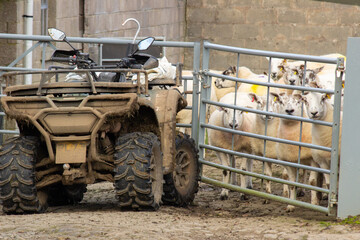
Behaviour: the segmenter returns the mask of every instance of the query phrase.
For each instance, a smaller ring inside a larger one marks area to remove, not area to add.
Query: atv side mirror
[[[129,44],[128,48],[128,52],[132,53],[127,55],[130,57],[136,54],[139,50],[147,50],[152,44],[155,40],[155,38],[153,37],[149,37],[144,39],[140,41],[139,41],[137,45],[131,44]]]
[[[48,32],[50,37],[54,40],[57,41],[65,41],[73,50],[78,51],[80,50],[78,50],[72,46],[68,40],[67,40],[65,32],[62,31],[58,29],[54,28],[48,28]]]
[[[58,41],[64,41],[65,37],[66,39],[66,34],[60,30],[59,30],[55,28],[49,28],[48,31],[49,35],[53,40]]]
[[[150,37],[146,38],[142,40],[138,43],[138,50],[145,50],[149,48],[155,40],[155,38],[153,37]]]

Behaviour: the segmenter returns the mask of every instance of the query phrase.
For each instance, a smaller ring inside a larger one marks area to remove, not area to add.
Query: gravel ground
[[[48,209],[46,213],[30,215],[6,215],[0,211],[0,239],[55,239],[59,240],[80,239],[193,239],[197,240],[210,239],[297,239],[342,240],[347,239],[356,240],[360,239],[360,223],[346,224],[346,225],[332,217],[308,209],[296,208],[294,212],[286,213],[286,204],[275,202],[264,204],[264,200],[256,197],[250,196],[248,200],[241,200],[238,192],[230,192],[229,199],[224,201],[219,198],[221,189],[201,182],[201,184],[193,205],[185,208],[180,208],[168,206],[163,206],[157,211],[123,211],[118,207],[112,183],[100,183],[88,186],[88,191],[80,204],[73,206],[52,207]],[[204,172],[213,175],[219,174],[205,168]],[[281,194],[279,187],[274,186],[275,193]]]

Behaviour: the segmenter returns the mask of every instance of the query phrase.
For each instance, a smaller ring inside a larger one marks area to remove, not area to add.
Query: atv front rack
[[[175,86],[178,81],[171,79],[156,79],[150,82],[148,79],[148,74],[145,70],[135,69],[78,69],[74,70],[70,69],[62,69],[60,70],[26,71],[27,72],[12,72],[3,74],[2,76],[5,81],[6,87],[4,93],[9,96],[41,96],[61,94],[76,94],[74,93],[85,94],[116,93],[134,93],[148,95],[149,93],[149,86],[160,85]],[[91,75],[97,72],[132,73],[137,75],[136,81],[116,82],[100,82],[94,81],[94,77]],[[41,75],[39,82],[29,85],[14,85],[16,76],[26,75],[28,74],[37,75]],[[58,82],[56,76],[60,74],[70,74],[68,73],[81,74],[85,74],[86,76],[83,81],[71,82]],[[145,78],[145,82],[143,85],[140,80],[140,74],[144,74]],[[52,82],[51,80],[56,80]]]

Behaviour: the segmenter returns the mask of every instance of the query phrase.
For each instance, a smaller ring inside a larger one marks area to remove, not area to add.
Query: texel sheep
[[[301,98],[305,103],[307,114],[309,118],[315,120],[319,120],[329,122],[333,122],[333,113],[334,109],[330,99],[331,96],[329,94],[314,92],[309,92],[302,95]],[[313,123],[312,126],[312,144],[317,145],[328,147],[332,147],[332,129],[331,127]],[[312,149],[312,155],[315,162],[322,168],[326,169],[330,169],[331,152],[324,151],[315,149]],[[341,125],[342,117],[342,112],[340,112],[339,154],[340,157],[341,136],[342,124]],[[325,180],[328,188],[330,183],[330,178],[328,174],[325,174]],[[313,87],[316,87],[315,83],[310,85]]]
[[[260,114],[256,114],[255,121],[253,125],[252,132],[259,135],[265,135],[271,137],[277,137],[277,134],[279,122],[279,118],[274,117]],[[252,144],[253,154],[270,158],[277,159],[276,146],[276,142],[270,141],[266,141],[266,154],[264,154],[264,140],[256,138],[252,138]],[[269,105],[267,100],[267,96],[259,96],[255,93],[248,93],[251,100],[257,103],[256,109],[259,110],[271,112],[274,112],[273,106],[274,95],[269,95]],[[268,162],[264,162],[264,173],[268,176],[272,176],[272,165]],[[266,192],[271,194],[271,181],[266,181]],[[266,131],[266,135],[265,132],[265,124],[267,124]]]
[[[224,88],[220,89],[216,88],[214,81],[212,81],[211,90],[211,95],[210,100],[216,102],[229,92],[234,92],[234,87],[228,88]],[[192,106],[193,80],[185,80],[182,86],[176,87],[181,93],[184,93],[185,87],[184,85],[186,84],[186,98],[188,106]],[[176,117],[176,122],[183,124],[191,124],[192,120],[192,111],[189,109],[184,109],[179,111]],[[233,76],[233,68],[230,68],[222,72],[214,70],[211,70],[211,72],[218,74],[228,75]],[[207,116],[206,120],[207,122],[211,113],[215,110],[215,106],[209,106],[207,110]],[[193,76],[192,71],[187,70],[182,72],[182,76]],[[179,131],[186,133],[190,135],[190,128],[179,128]],[[200,89],[200,82],[199,84],[199,91]]]
[[[300,137],[300,126],[301,122],[296,120],[281,118],[278,128],[277,137],[283,139],[294,141],[300,141],[304,143],[312,143],[312,123],[302,122],[302,133]],[[301,98],[299,94],[292,95],[288,95],[284,93],[277,94],[272,92],[272,95],[276,98],[278,113],[290,116],[296,116],[300,117],[303,114],[305,118],[307,116],[305,110],[303,110]],[[299,146],[282,143],[276,143],[277,159],[298,164],[299,156]],[[300,156],[300,163],[312,166],[319,166],[313,161],[312,148],[301,147]],[[285,178],[295,183],[296,179],[296,168],[288,166],[285,167],[287,175]],[[290,197],[290,199],[296,199],[296,191],[294,186],[290,186],[290,191],[286,185],[284,185],[284,191],[283,193],[285,197]],[[319,173],[311,171],[310,176],[310,183],[314,184],[315,183]],[[313,205],[319,203],[316,196],[316,192],[312,192],[312,197],[311,201]],[[294,211],[294,206],[288,204],[287,211]],[[304,179],[306,175],[304,172]]]
[[[211,115],[208,124],[246,132],[250,132],[256,115],[244,111],[234,110],[230,108],[218,107]],[[251,142],[250,138],[242,135],[229,133],[208,128],[208,132],[209,144],[213,146],[220,147],[226,149],[232,149],[232,145],[235,146],[233,150],[242,152],[251,153]],[[236,106],[252,108],[256,108],[256,103],[249,100],[248,94],[236,94]],[[222,152],[216,152],[217,155],[222,165],[230,166],[230,155]],[[235,93],[229,93],[218,101],[221,103],[234,105],[235,97]],[[244,177],[241,174],[241,187],[251,187],[251,182],[249,177]],[[224,170],[223,173],[223,182],[230,183],[230,176],[229,172]],[[227,199],[229,190],[224,188],[221,193],[221,199]],[[246,168],[243,163],[241,167],[244,170],[251,168],[252,160],[248,159]]]
[[[293,69],[300,66],[300,65],[304,65],[304,61],[290,61],[286,59],[272,58],[271,61],[271,73],[270,75],[273,80],[276,81],[282,78],[285,74],[288,69]],[[306,67],[306,69],[315,69],[323,67],[323,72],[326,73],[330,73],[330,72],[335,74],[336,65],[334,64],[329,64],[314,62],[307,62]],[[333,54],[321,55],[321,57],[334,58],[346,58],[344,55],[337,53],[331,53]],[[267,59],[269,60],[268,56]]]

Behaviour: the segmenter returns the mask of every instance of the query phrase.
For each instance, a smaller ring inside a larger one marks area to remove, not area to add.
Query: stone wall
[[[360,2],[356,0],[348,0],[344,1],[338,0],[325,1],[299,0],[188,0],[186,18],[187,24],[186,31],[187,41],[194,41],[207,40],[214,43],[246,48],[303,54],[318,55],[336,53],[346,54],[347,37],[360,37]],[[237,56],[233,54],[211,51],[212,60],[209,67],[216,69],[223,69],[230,65],[236,64]],[[251,57],[240,55],[240,64],[247,66],[257,72],[267,71],[268,63],[266,59],[258,57]]]
[[[171,41],[198,41],[207,40],[215,43],[239,47],[303,54],[319,55],[336,52],[346,54],[347,37],[356,37],[360,35],[360,4],[358,0],[330,0],[324,1],[316,0],[170,0],[49,0],[49,27],[56,27],[65,31],[68,36],[81,37],[133,37],[136,31],[136,23],[130,22],[122,27],[123,22],[130,17],[138,19],[142,26],[139,36],[159,36]],[[24,0],[1,0],[0,5],[0,31],[6,33],[24,33],[23,26]],[[23,41],[0,40],[0,65],[7,65],[23,52]],[[224,69],[229,65],[236,64],[237,55],[212,51],[211,56],[215,57],[210,64],[213,69]],[[187,67],[191,67],[192,59],[192,53],[187,50],[184,58],[183,49],[167,48],[166,54],[171,62],[184,61]],[[267,61],[262,58],[256,57],[240,56],[240,64],[248,66],[255,71],[260,72],[267,70]],[[41,0],[34,0],[34,34],[39,35],[41,31],[40,14],[40,6]],[[75,46],[91,53],[95,60],[98,50],[97,45],[87,45],[75,44]],[[34,67],[40,67],[41,53],[39,48],[34,54]],[[69,48],[66,44],[56,43],[58,48]],[[47,53],[47,59],[53,50],[49,49]]]

